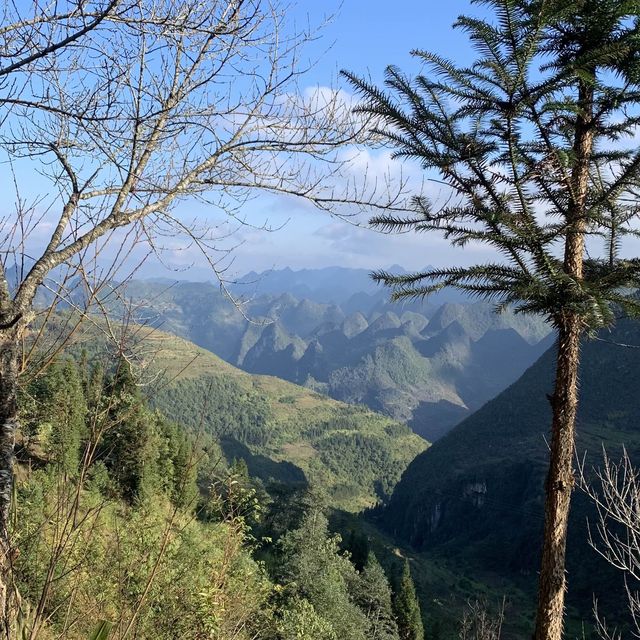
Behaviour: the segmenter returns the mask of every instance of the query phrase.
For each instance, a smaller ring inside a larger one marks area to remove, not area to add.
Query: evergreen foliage
[[[398,640],[400,636],[393,609],[392,598],[392,592],[385,573],[382,567],[373,553],[369,553],[365,566],[359,577],[360,586],[357,592],[356,602],[365,613],[370,625],[368,640]],[[423,636],[409,636],[413,640]]]
[[[305,598],[314,608],[315,612],[331,625],[337,637],[346,640],[366,640],[368,630],[368,621],[366,616],[353,600],[350,590],[358,581],[358,574],[348,558],[339,550],[340,537],[329,537],[328,522],[321,510],[314,506],[305,514],[300,528],[285,535],[280,544],[282,568],[279,580],[288,586],[294,597]]]
[[[535,633],[536,640],[560,640],[563,634],[567,529],[572,492],[581,337],[613,324],[617,313],[637,314],[640,304],[633,290],[640,286],[640,258],[627,258],[622,250],[624,239],[639,235],[637,197],[640,184],[640,151],[632,141],[640,121],[640,4],[633,0],[480,0],[493,12],[493,20],[461,16],[455,26],[466,33],[477,55],[471,66],[463,67],[432,52],[414,51],[427,72],[411,79],[395,67],[387,67],[384,91],[351,74],[345,73],[364,100],[357,110],[373,118],[375,133],[393,148],[395,157],[417,160],[423,169],[451,189],[441,203],[420,194],[414,197],[408,217],[385,211],[370,221],[381,230],[438,233],[459,248],[478,241],[494,250],[496,257],[492,262],[465,267],[430,268],[411,275],[378,272],[374,277],[392,287],[394,298],[421,298],[449,287],[496,302],[499,310],[511,304],[518,313],[537,313],[547,318],[559,332],[548,475],[545,487],[545,517]],[[587,241],[600,238],[603,249],[594,251]]]
[[[131,504],[137,499],[143,499],[146,485],[152,481],[150,466],[153,453],[151,443],[154,425],[151,417],[142,405],[141,395],[128,363],[123,357],[118,363],[114,374],[106,385],[107,423],[100,447],[99,456],[104,462],[121,490],[123,498]]]
[[[349,553],[351,560],[358,571],[362,571],[373,556],[371,555],[369,541],[366,535],[361,532],[354,529],[351,529],[345,542],[345,550]]]
[[[409,564],[405,559],[402,572],[395,596],[394,601],[394,607],[399,633],[400,640],[424,640],[424,632],[419,603],[416,595],[415,588],[411,575]]]
[[[394,298],[423,297],[449,286],[495,301],[501,306],[513,304],[518,312],[541,313],[557,324],[568,311],[577,314],[591,331],[614,321],[613,303],[631,312],[639,310],[638,301],[624,288],[640,286],[640,260],[623,258],[619,247],[626,236],[637,236],[635,190],[640,182],[640,150],[628,142],[640,120],[635,111],[640,101],[640,68],[637,3],[624,0],[553,0],[490,0],[481,2],[493,12],[495,21],[460,16],[455,26],[466,33],[478,56],[471,67],[461,67],[437,54],[417,49],[413,53],[429,73],[411,78],[392,65],[386,69],[386,91],[344,71],[364,100],[357,110],[376,117],[376,132],[392,146],[395,157],[414,160],[453,189],[444,205],[422,196],[414,197],[413,214],[405,218],[390,213],[374,217],[371,223],[381,229],[440,233],[456,247],[479,241],[494,248],[502,260],[470,267],[453,267],[403,275],[380,272],[375,277],[394,288]],[[584,259],[584,274],[572,275],[558,254],[558,246],[584,231],[603,240],[602,256]],[[577,127],[585,126],[594,143],[583,157],[574,146]],[[582,201],[575,180],[579,162],[588,170],[588,185]],[[574,220],[573,210],[580,205],[580,221]]]
[[[23,392],[23,402],[24,436],[28,439],[35,440],[44,456],[53,460],[66,473],[76,473],[82,452],[82,444],[86,434],[85,422],[88,410],[78,369],[72,360],[64,360],[55,363],[42,375],[33,380]]]

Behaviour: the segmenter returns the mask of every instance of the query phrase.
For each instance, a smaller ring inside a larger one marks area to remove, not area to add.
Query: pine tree
[[[319,508],[311,507],[304,516],[300,528],[285,535],[280,543],[281,555],[281,566],[279,580],[291,591],[294,598],[303,598],[311,604],[319,617],[330,624],[335,635],[342,640],[366,640],[369,626],[367,618],[351,598],[349,586],[356,582],[358,578],[355,569],[346,556],[340,552],[340,539],[329,535],[327,518]]]
[[[428,72],[412,79],[393,66],[386,69],[386,91],[346,73],[364,101],[358,110],[373,117],[375,132],[392,146],[396,157],[416,160],[440,185],[445,197],[438,201],[419,194],[413,199],[409,216],[389,210],[371,220],[378,229],[440,233],[457,248],[480,242],[496,251],[496,261],[473,266],[430,269],[407,276],[380,272],[374,277],[392,287],[394,298],[423,297],[449,286],[496,302],[499,308],[513,304],[516,311],[543,314],[558,333],[556,379],[551,402],[553,415],[545,509],[545,523],[535,640],[560,640],[563,630],[566,536],[571,495],[574,483],[573,466],[581,339],[614,322],[616,313],[638,313],[640,305],[632,290],[640,285],[640,260],[623,258],[622,243],[629,235],[637,235],[637,195],[640,184],[640,151],[631,138],[640,120],[640,3],[633,0],[482,0],[494,13],[494,20],[461,16],[455,26],[467,33],[478,57],[466,68],[428,51],[413,52]],[[587,238],[601,238],[601,252],[591,243],[587,252]]]
[[[392,592],[384,570],[373,553],[369,553],[358,583],[358,591],[355,599],[357,604],[365,613],[370,624],[368,636],[369,640],[399,640],[398,627],[393,613]]]
[[[170,489],[170,493],[173,503],[183,508],[193,508],[196,503],[198,493],[197,480],[197,461],[193,444],[184,433],[180,433],[174,428],[173,437],[169,442],[171,454],[172,472],[172,485]]]
[[[349,532],[345,547],[350,555],[351,561],[358,571],[363,571],[370,557],[370,546],[367,536],[360,532],[353,529]]]
[[[145,494],[145,484],[151,485],[155,479],[154,474],[155,470],[151,462],[154,457],[152,441],[153,433],[152,417],[146,409],[129,364],[121,358],[111,380],[107,387],[106,400],[108,407],[108,416],[104,431],[99,454],[104,461],[112,477],[118,484],[122,497],[132,505]]]
[[[80,460],[82,443],[86,435],[86,427],[85,423],[87,408],[78,368],[71,359],[52,363],[47,370],[29,385],[28,393],[33,397],[36,409],[34,415],[30,416],[28,422],[35,423],[30,429],[37,431],[41,446],[47,455],[66,473],[72,475],[77,472]]]
[[[394,608],[399,634],[400,640],[424,640],[424,632],[420,608],[410,570],[409,563],[405,559],[403,569],[394,599]]]

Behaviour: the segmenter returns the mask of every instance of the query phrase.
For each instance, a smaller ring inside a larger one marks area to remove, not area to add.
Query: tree
[[[86,424],[87,407],[78,370],[73,361],[68,360],[61,362],[56,362],[43,373],[29,383],[23,393],[32,400],[21,404],[34,408],[23,415],[24,429],[37,439],[47,458],[53,460],[65,474],[74,475],[78,472],[83,442],[86,438]]]
[[[412,578],[408,561],[405,559],[402,572],[393,603],[398,627],[400,640],[424,640],[424,632],[419,603],[416,595],[415,588]]]
[[[370,625],[368,637],[372,640],[399,640],[398,627],[393,613],[392,594],[385,572],[373,553],[369,553],[364,567],[359,576],[359,582],[356,601],[361,610],[365,612]]]
[[[367,637],[368,627],[368,620],[351,597],[350,586],[356,584],[358,576],[348,557],[339,552],[340,537],[329,535],[327,518],[319,508],[311,506],[305,515],[299,528],[286,534],[280,541],[282,570],[279,577],[281,584],[287,585],[295,602],[295,598],[303,598],[311,604],[317,616],[330,625],[336,637],[346,640],[363,640]]]
[[[545,491],[545,520],[535,639],[560,639],[563,625],[567,523],[574,480],[573,463],[581,338],[613,323],[617,312],[636,313],[639,303],[629,290],[640,283],[640,260],[623,258],[624,239],[637,233],[640,152],[629,137],[637,130],[640,96],[639,3],[620,0],[489,0],[476,3],[489,7],[495,20],[461,16],[455,25],[468,35],[478,57],[470,67],[462,67],[431,52],[413,52],[429,72],[412,79],[393,66],[386,69],[386,91],[350,73],[345,73],[364,100],[358,110],[377,119],[374,132],[394,148],[396,158],[417,160],[442,191],[441,199],[416,195],[410,217],[386,213],[372,217],[372,225],[383,230],[439,233],[456,247],[484,243],[497,253],[495,261],[474,266],[431,269],[407,276],[380,272],[373,276],[393,288],[393,298],[424,297],[447,286],[497,302],[498,309],[512,304],[518,312],[543,314],[557,330],[557,367],[553,396],[549,468]],[[599,252],[594,239],[603,241]]]
[[[294,599],[286,603],[286,607],[282,612],[282,619],[278,621],[277,628],[279,636],[283,640],[338,640],[331,624],[316,614],[314,607],[307,600],[301,599]]]
[[[174,504],[179,507],[187,509],[193,509],[197,505],[198,493],[197,477],[198,467],[198,458],[194,443],[183,430],[175,425],[168,423],[160,417],[158,417],[162,433],[166,439],[168,456],[169,460],[163,462],[169,462],[171,467],[169,493]]]
[[[589,544],[612,566],[622,572],[627,596],[628,632],[631,637],[640,635],[640,565],[640,471],[632,462],[626,449],[623,449],[621,458],[617,462],[612,460],[604,449],[603,465],[588,477],[583,463],[579,470],[579,486],[593,502],[596,508],[597,515],[594,522],[590,523],[589,534]],[[626,635],[619,629],[610,627],[594,599],[594,610],[597,636],[605,640],[619,640]],[[614,613],[621,615],[621,607]]]
[[[230,249],[219,245],[220,220],[192,224],[173,210],[178,202],[201,203],[240,225],[248,223],[238,213],[239,206],[259,190],[301,197],[322,208],[345,201],[363,205],[378,196],[364,190],[334,190],[341,163],[336,150],[361,138],[362,119],[352,116],[337,91],[302,92],[296,84],[303,71],[299,48],[315,34],[287,28],[287,6],[259,0],[204,1],[200,0],[66,0],[49,4],[3,1],[0,34],[0,149],[17,185],[14,210],[1,220],[0,303],[0,606],[6,622],[11,616],[9,515],[11,502],[14,438],[17,426],[16,383],[26,361],[17,355],[22,339],[34,324],[36,295],[51,305],[62,299],[73,308],[101,305],[100,291],[125,264],[136,263],[182,236],[189,247],[198,249],[224,283],[220,260]],[[69,290],[80,278],[83,283],[80,299]],[[44,241],[37,238],[34,229],[52,231]],[[113,248],[110,261],[104,258],[108,244]],[[131,252],[142,243],[142,255]],[[395,206],[393,196],[383,206]]]
[[[117,365],[113,378],[107,386],[107,423],[99,445],[98,458],[104,461],[111,475],[116,482],[123,497],[130,505],[144,497],[146,486],[153,483],[153,475],[155,471],[153,463],[154,451],[152,418],[145,406],[128,362],[122,357]]]
[[[351,529],[345,545],[345,550],[349,553],[351,561],[359,572],[363,570],[371,557],[375,562],[375,556],[371,555],[368,537],[363,533],[354,529]]]

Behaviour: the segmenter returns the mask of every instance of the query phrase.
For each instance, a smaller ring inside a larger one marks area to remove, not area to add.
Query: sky
[[[291,11],[292,24],[322,24],[328,16],[333,16],[323,28],[321,37],[305,50],[310,61],[315,61],[304,80],[307,87],[330,86],[351,91],[338,72],[344,68],[381,83],[386,65],[393,64],[411,73],[420,70],[410,52],[414,48],[432,50],[462,62],[471,59],[471,49],[463,34],[451,28],[460,13],[479,13],[467,0],[450,0],[446,2],[411,0],[345,0],[341,5],[333,0],[301,0]],[[355,226],[295,200],[263,194],[247,204],[242,212],[247,221],[259,227],[264,224],[277,228],[275,232],[265,232],[247,227],[239,230],[234,237],[233,263],[229,274],[289,267],[296,269],[336,265],[369,269],[383,268],[397,263],[408,269],[418,269],[427,265],[468,264],[487,257],[486,249],[469,247],[463,252],[451,249],[446,241],[438,237],[412,234],[384,235],[363,226]],[[178,251],[167,257],[166,262],[183,270],[176,272],[178,278],[205,278],[209,272],[193,252]],[[370,156],[369,161],[376,172],[383,173],[389,164],[392,174],[400,170],[399,163],[389,160],[389,152],[380,152]],[[139,272],[144,275],[164,275],[164,269],[150,259]],[[402,171],[420,175],[419,167],[405,167]],[[206,218],[207,211],[199,210],[199,218]]]
[[[230,279],[248,272],[290,267],[296,269],[338,265],[372,270],[398,264],[410,270],[432,265],[470,264],[489,257],[486,248],[470,246],[463,251],[452,249],[445,240],[434,235],[385,235],[367,228],[366,216],[347,222],[316,209],[305,202],[261,192],[237,214],[248,223],[236,230],[231,238],[219,244],[225,257],[221,265],[230,267],[225,275]],[[339,73],[342,68],[381,84],[386,65],[394,64],[410,74],[420,71],[417,62],[409,53],[414,48],[431,50],[462,63],[471,61],[472,53],[464,34],[451,28],[460,13],[478,14],[481,10],[466,0],[450,0],[443,2],[411,0],[323,0],[319,2],[300,0],[289,8],[286,17],[292,29],[326,23],[318,35],[305,49],[301,64],[313,63],[301,82],[301,91],[312,92],[320,86],[343,90],[349,99],[351,90]],[[161,261],[148,258],[136,274],[143,277],[156,276],[198,280],[214,278],[210,267],[196,249],[169,239]],[[420,167],[391,160],[388,150],[362,150],[352,171],[375,176],[404,174],[418,186],[422,179]],[[186,222],[195,217],[203,224],[219,224],[221,213],[212,206],[185,202],[176,206],[175,213]],[[34,256],[38,253],[37,243],[46,244],[54,223],[45,218],[31,236]],[[35,192],[40,187],[36,173],[18,169],[18,176]],[[11,206],[10,180],[0,190],[4,206]],[[118,234],[105,255],[118,250]],[[130,263],[134,264],[142,253],[133,253]],[[270,232],[259,229],[265,226],[278,230]]]

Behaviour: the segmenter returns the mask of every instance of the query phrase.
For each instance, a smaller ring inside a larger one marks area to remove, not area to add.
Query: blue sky
[[[381,84],[385,67],[391,63],[412,74],[420,70],[410,51],[415,48],[432,50],[461,62],[471,61],[472,53],[464,34],[451,28],[460,13],[478,14],[481,10],[466,0],[451,0],[444,2],[409,0],[382,1],[348,0],[329,0],[318,2],[300,0],[288,10],[287,18],[293,31],[304,26],[322,24],[329,15],[334,16],[322,30],[319,38],[308,44],[305,53],[306,59],[315,63],[301,82],[301,89],[309,91],[318,86],[350,90],[338,73],[343,68]],[[295,269],[336,265],[372,269],[398,264],[410,269],[418,269],[426,265],[467,264],[487,258],[486,249],[467,247],[464,252],[451,250],[447,242],[436,236],[416,236],[412,234],[385,236],[368,229],[365,224],[355,226],[313,208],[307,203],[261,193],[244,207],[241,216],[257,227],[267,224],[280,230],[270,233],[244,226],[223,248],[235,246],[232,255],[234,260],[227,276],[241,275],[248,271],[290,267]],[[171,276],[183,279],[212,279],[210,268],[195,249],[170,249],[164,254],[163,264],[151,257],[137,273],[142,276]],[[398,173],[400,163],[393,163],[386,151],[365,151],[359,164],[362,168],[368,162],[368,172],[379,176],[388,170]],[[186,221],[196,216],[202,221],[218,222],[221,213],[212,207],[187,202],[177,205],[177,214]],[[18,167],[16,172],[31,196],[41,189],[41,181],[28,166],[24,172]],[[30,239],[36,244],[46,242],[51,226],[45,219]],[[5,181],[0,196],[9,207],[14,199],[9,181]],[[421,174],[418,166],[405,168],[417,180]]]
[[[410,52],[414,48],[432,50],[462,62],[471,60],[471,50],[464,34],[451,28],[460,13],[477,13],[481,10],[466,0],[451,0],[444,2],[409,0],[382,1],[344,0],[341,6],[334,1],[317,3],[302,0],[291,14],[291,19],[298,24],[317,24],[335,12],[335,16],[323,30],[323,37],[307,49],[308,58],[316,62],[306,78],[307,85],[336,86],[349,90],[339,75],[340,69],[346,69],[381,82],[386,65],[393,64],[411,73],[420,70]],[[245,209],[246,218],[259,225],[264,222],[283,229],[272,233],[248,230],[242,231],[239,236],[245,243],[234,251],[235,259],[233,269],[239,273],[253,269],[258,270],[287,267],[298,268],[337,265],[373,269],[399,263],[409,269],[422,267],[426,265],[467,264],[486,257],[483,249],[468,248],[463,252],[453,250],[441,238],[411,235],[383,236],[368,229],[351,225],[297,202],[265,195],[256,198]],[[196,264],[179,277],[206,277],[206,271]],[[386,163],[386,154],[382,153],[374,157],[375,165],[379,171]],[[185,265],[189,264],[190,255],[181,257]],[[155,268],[151,263],[143,271],[147,273]]]

